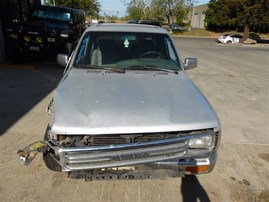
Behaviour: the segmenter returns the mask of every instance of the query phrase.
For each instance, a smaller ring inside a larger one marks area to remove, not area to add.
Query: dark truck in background
[[[22,47],[24,51],[30,51],[44,53],[46,54],[51,53],[68,53],[70,54],[75,46],[86,27],[85,20],[85,15],[83,11],[75,9],[62,7],[42,6],[38,6],[33,8],[28,17],[27,21],[24,23],[23,28]]]
[[[21,29],[16,29],[8,35],[18,41],[18,48],[23,54],[31,52],[48,55],[49,54],[65,53],[70,54],[74,48],[79,39],[86,27],[85,19],[85,15],[83,11],[71,8],[64,7],[44,6],[34,6],[27,17],[26,15],[26,20],[18,26]]]

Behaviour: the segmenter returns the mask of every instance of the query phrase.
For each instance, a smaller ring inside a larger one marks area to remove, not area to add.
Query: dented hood
[[[129,133],[137,133],[194,130],[209,128],[220,128],[219,121],[216,114],[206,99],[183,71],[181,71],[177,74],[155,71],[127,71],[123,73],[99,71],[91,71],[83,69],[73,69],[69,74],[59,85],[56,92],[53,111],[52,132],[59,134],[106,134]]]

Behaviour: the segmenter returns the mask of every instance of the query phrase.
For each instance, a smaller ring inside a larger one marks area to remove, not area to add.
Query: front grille
[[[70,147],[64,148],[54,148],[59,155],[60,159],[60,163],[62,167],[63,171],[73,171],[80,170],[99,169],[104,168],[124,166],[140,164],[164,161],[171,159],[182,158],[186,154],[188,146],[188,141],[189,137],[185,136],[186,137],[180,137],[144,142],[132,143],[97,146]],[[96,140],[99,144],[103,144],[103,138],[98,138],[100,139]],[[122,139],[114,140],[110,139],[108,141],[125,141]],[[52,149],[54,147],[51,145]]]
[[[146,164],[166,162],[179,162],[182,158],[190,157],[189,140],[195,138],[206,136],[213,134],[212,130],[186,131],[182,133],[177,132],[167,133],[139,134],[108,135],[92,136],[80,135],[82,136],[68,135],[70,136],[59,135],[57,139],[48,143],[49,147],[54,150],[60,165],[61,165],[63,171],[73,171],[88,170],[119,167],[132,166],[140,164]],[[207,149],[202,152],[207,153],[212,152]],[[198,154],[201,154],[201,150],[199,150]],[[191,150],[192,153],[197,150]]]
[[[127,143],[127,142],[126,138],[118,137],[93,137],[91,140],[91,145],[97,146],[104,145],[109,145],[122,144]]]
[[[85,144],[89,146],[111,145],[119,144],[134,143],[139,143],[153,141],[157,140],[168,139],[178,137],[182,134],[179,133],[158,133],[154,134],[140,134],[124,135],[120,135],[100,136],[90,136],[86,138],[87,140]]]

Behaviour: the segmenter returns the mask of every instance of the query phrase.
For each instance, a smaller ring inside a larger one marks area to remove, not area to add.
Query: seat
[[[94,49],[96,50],[93,50],[91,57],[91,65],[98,65],[98,66],[102,65],[102,55],[100,50],[98,49]]]
[[[113,64],[115,61],[115,57],[114,41],[111,39],[102,39],[98,41],[97,44],[98,47],[101,55],[101,63],[104,64]]]

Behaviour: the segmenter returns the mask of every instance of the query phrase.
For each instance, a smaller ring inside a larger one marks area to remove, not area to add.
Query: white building
[[[189,13],[188,16],[189,23],[192,29],[205,29],[205,12],[208,8],[208,4],[205,4],[197,6],[192,7],[192,8]]]

